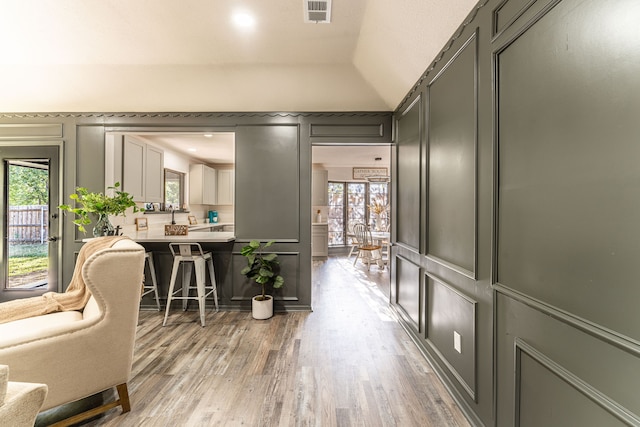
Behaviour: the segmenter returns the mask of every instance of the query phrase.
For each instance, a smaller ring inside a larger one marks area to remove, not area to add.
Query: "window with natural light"
[[[328,226],[329,246],[343,246],[352,243],[349,234],[354,224],[361,222],[367,224],[373,231],[388,231],[390,223],[390,216],[388,192],[388,183],[337,182],[331,180],[328,185],[329,208],[328,213]]]

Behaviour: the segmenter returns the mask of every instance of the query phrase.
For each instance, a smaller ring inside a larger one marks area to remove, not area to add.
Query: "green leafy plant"
[[[271,246],[274,242],[273,240],[262,245],[259,241],[253,240],[241,249],[241,254],[247,258],[247,266],[241,270],[241,274],[245,275],[248,279],[252,280],[258,285],[262,287],[262,293],[261,300],[267,299],[266,292],[266,288],[271,287],[275,289],[280,288],[284,285],[284,278],[279,275],[280,268],[276,253],[263,254],[263,250]]]
[[[118,190],[120,183],[116,182],[113,187],[108,187],[109,190],[114,190],[114,196],[108,196],[101,192],[89,192],[85,187],[77,187],[76,192],[68,197],[75,202],[77,207],[65,204],[58,206],[61,210],[70,212],[77,215],[73,222],[77,226],[79,231],[86,233],[85,225],[91,224],[90,215],[100,216],[101,215],[124,215],[128,208],[133,207],[134,213],[144,210],[138,207],[129,193]]]

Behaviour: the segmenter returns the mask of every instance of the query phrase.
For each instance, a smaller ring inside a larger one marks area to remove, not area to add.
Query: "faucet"
[[[175,219],[175,209],[172,209],[171,211],[172,215],[172,219],[171,224],[174,225],[176,224]]]

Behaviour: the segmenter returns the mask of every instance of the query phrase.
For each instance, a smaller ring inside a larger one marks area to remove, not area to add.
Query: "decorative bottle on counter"
[[[321,223],[322,221],[321,211],[319,210],[317,210],[316,221],[316,223]]]

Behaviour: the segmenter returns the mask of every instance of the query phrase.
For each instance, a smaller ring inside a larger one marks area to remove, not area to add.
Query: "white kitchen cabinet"
[[[312,206],[328,206],[328,170],[314,169],[312,172]]]
[[[146,145],[145,168],[145,195],[144,200],[147,202],[159,203],[163,202],[164,194],[164,153],[162,150],[150,145]]]
[[[235,174],[233,169],[217,169],[217,205],[234,205],[234,195],[235,189],[234,182]]]
[[[145,192],[144,178],[145,166],[144,157],[145,159],[145,150],[146,144],[130,138],[125,137],[122,153],[123,153],[122,162],[122,178],[121,187],[123,191],[127,192],[132,196],[134,201],[139,202],[144,202]]]
[[[312,256],[324,257],[328,257],[328,224],[312,224]]]
[[[190,165],[189,182],[189,196],[190,204],[211,205],[217,204],[217,171],[203,164]]]
[[[105,181],[107,186],[111,186],[117,182],[121,183],[121,190],[130,194],[135,202],[163,202],[163,194],[164,152],[160,149],[125,135],[111,135],[106,139],[105,154]]]

